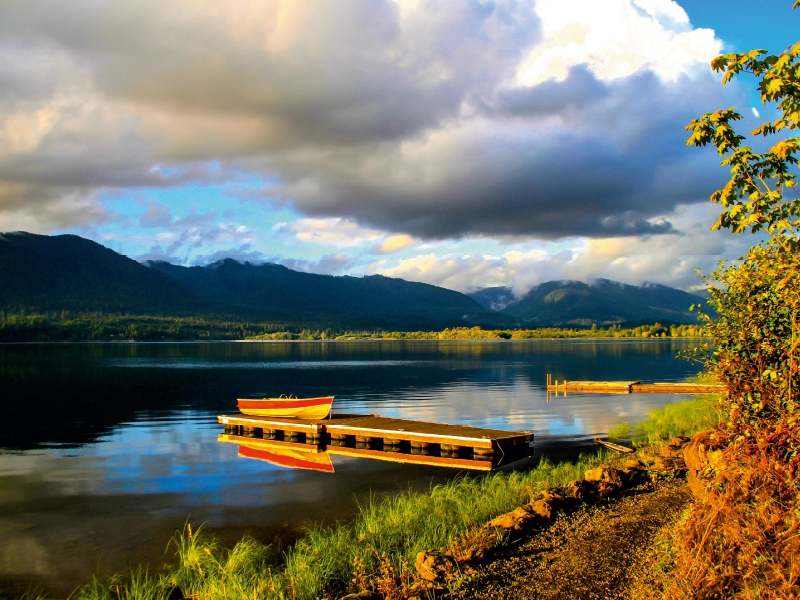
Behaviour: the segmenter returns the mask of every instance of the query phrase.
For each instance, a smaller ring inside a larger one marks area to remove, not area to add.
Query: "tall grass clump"
[[[678,436],[692,436],[698,432],[714,428],[720,425],[721,414],[719,408],[719,396],[715,394],[705,394],[691,400],[667,405],[663,408],[650,411],[649,418],[640,422],[634,427],[627,423],[622,423],[609,431],[608,437],[613,440],[632,439],[635,446],[660,445]]]

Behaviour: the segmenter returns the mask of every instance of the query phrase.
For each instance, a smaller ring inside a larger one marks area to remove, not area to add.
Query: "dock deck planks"
[[[533,433],[489,429],[458,425],[401,419],[369,415],[356,415],[334,414],[328,419],[314,420],[237,415],[219,415],[218,421],[225,426],[226,431],[247,431],[251,437],[261,437],[267,432],[282,432],[281,435],[305,435],[307,443],[324,443],[328,438],[337,439],[354,438],[359,441],[378,440],[391,444],[398,443],[409,443],[413,445],[440,445],[471,449],[480,455],[527,445],[533,441]]]

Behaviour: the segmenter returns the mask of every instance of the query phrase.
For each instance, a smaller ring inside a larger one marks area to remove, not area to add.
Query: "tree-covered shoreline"
[[[658,323],[624,327],[616,324],[605,327],[574,327],[570,328],[548,327],[524,329],[483,329],[479,327],[462,327],[448,328],[438,331],[410,331],[352,330],[335,323],[257,322],[223,316],[217,318],[201,316],[186,317],[92,313],[73,314],[67,311],[44,313],[7,313],[0,311],[0,342],[31,342],[156,341],[297,341],[323,340],[330,341],[371,340],[490,340],[560,339],[577,338],[649,338],[702,337],[701,325],[670,324],[664,325]]]

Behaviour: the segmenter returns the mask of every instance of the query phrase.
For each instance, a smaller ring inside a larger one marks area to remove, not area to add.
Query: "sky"
[[[707,197],[727,180],[714,149],[686,148],[684,125],[703,113],[735,105],[745,117],[741,129],[749,131],[771,116],[746,77],[723,87],[708,62],[719,53],[765,48],[778,53],[800,38],[800,15],[789,0],[195,0],[6,0],[0,7],[0,231],[83,235],[135,259],[201,266],[228,257],[255,263],[274,262],[307,272],[356,275],[379,274],[430,283],[465,292],[503,284],[519,295],[547,280],[606,278],[638,285],[649,281],[691,290],[703,285],[695,271],[710,272],[720,260],[740,257],[754,240],[709,230],[718,213]]]

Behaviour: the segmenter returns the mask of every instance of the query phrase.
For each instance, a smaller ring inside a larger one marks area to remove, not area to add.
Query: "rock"
[[[569,483],[566,488],[567,496],[574,498],[582,502],[587,502],[595,498],[597,492],[595,483],[583,479],[581,480],[575,480]]]
[[[643,484],[649,481],[648,473],[644,470],[639,468],[626,468],[623,472],[623,476],[626,487],[635,487]]]
[[[544,520],[551,520],[555,517],[557,508],[549,501],[544,499],[537,499],[529,504],[531,511]]]
[[[424,579],[432,582],[445,581],[458,573],[458,566],[455,560],[451,557],[435,550],[423,551],[418,554],[415,563],[415,567],[419,575]]]
[[[608,482],[601,482],[597,489],[598,497],[602,499],[616,496],[622,491],[622,487],[623,486]]]
[[[682,446],[685,444],[690,440],[690,438],[682,436],[678,436],[676,437],[671,440],[670,445],[680,447],[678,446]]]
[[[645,465],[637,459],[629,459],[623,462],[623,470],[638,469],[644,469]]]
[[[496,528],[500,528],[506,530],[511,530],[520,531],[526,529],[530,522],[535,519],[535,515],[530,512],[524,507],[520,507],[510,512],[503,514],[488,522],[485,527]]]
[[[665,458],[659,455],[653,464],[653,468],[657,471],[667,471],[669,472],[686,471],[686,464],[683,460],[683,458]]]
[[[687,468],[693,470],[698,471],[704,469],[709,466],[715,470],[719,470],[724,466],[722,450],[724,449],[726,440],[717,432],[711,431],[699,432],[683,449],[683,457]]]
[[[623,472],[612,467],[606,466],[601,466],[586,471],[584,476],[587,481],[607,483],[617,487],[622,487],[623,483],[622,476],[623,476]]]

